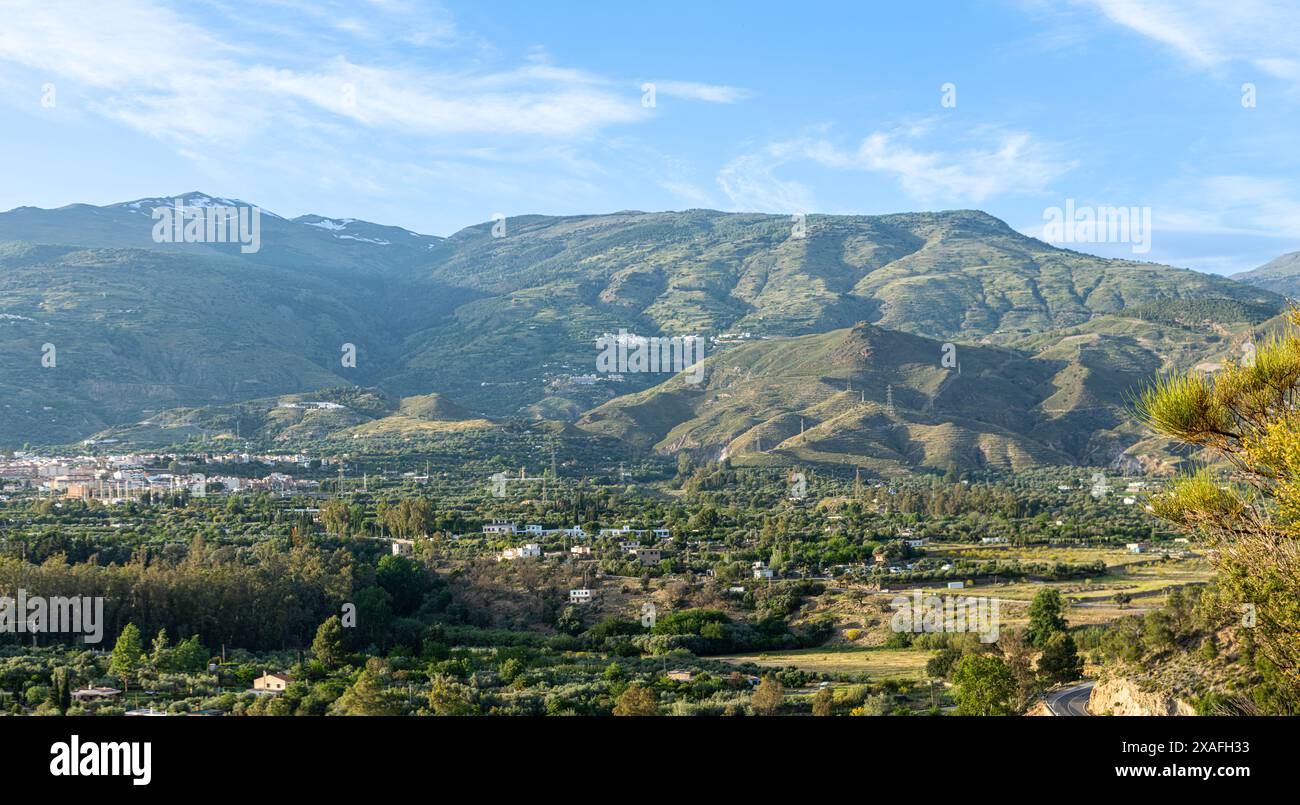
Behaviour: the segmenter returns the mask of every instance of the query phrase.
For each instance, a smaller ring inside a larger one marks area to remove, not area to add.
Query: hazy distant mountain
[[[428,254],[443,238],[352,219],[331,219],[310,215],[289,220],[262,209],[260,217],[261,250],[242,254],[237,245],[197,243],[159,243],[154,241],[155,209],[174,209],[178,198],[185,207],[253,206],[238,199],[216,198],[200,192],[188,192],[175,197],[154,197],[104,206],[76,204],[54,209],[21,207],[0,214],[0,240],[107,248],[145,249],[188,254],[234,256],[253,263],[303,267],[318,270],[367,268],[388,272],[427,262]]]
[[[1300,252],[1292,252],[1280,256],[1256,269],[1234,275],[1232,279],[1269,290],[1290,297],[1300,297]]]
[[[563,217],[526,216],[469,227],[445,239],[366,222],[309,215],[290,220],[263,211],[259,251],[245,255],[236,244],[154,243],[152,209],[175,201],[158,197],[102,207],[21,208],[1,214],[0,273],[0,445],[73,440],[112,426],[147,421],[166,409],[217,406],[347,385],[376,386],[395,399],[438,393],[473,416],[571,419],[623,395],[640,393],[666,379],[662,374],[593,379],[598,335],[623,329],[643,335],[748,332],[751,339],[821,334],[867,322],[878,339],[912,336],[961,344],[988,379],[1002,358],[1026,371],[1069,370],[1090,378],[1124,377],[1233,353],[1231,339],[1280,308],[1282,298],[1262,288],[1167,266],[1099,258],[1051,247],[977,211],[865,216],[808,216],[805,237],[796,237],[789,217],[702,211]],[[995,437],[1053,458],[1085,455],[1094,429],[1115,423],[1059,417]],[[904,371],[895,405],[906,410],[927,385]],[[1091,390],[1092,385],[1031,373],[1034,383]],[[243,203],[187,193],[185,204],[231,206]],[[1000,418],[961,409],[953,412],[993,428]],[[632,437],[656,445],[663,437],[641,426]],[[792,397],[756,418],[799,409]],[[1038,352],[1073,349],[1081,356],[1037,359]],[[356,346],[356,367],[342,365],[343,344]],[[57,348],[57,366],[41,365],[46,343]],[[1065,406],[1071,412],[1088,408],[1085,395]],[[1169,310],[1183,310],[1183,320],[1157,321]]]

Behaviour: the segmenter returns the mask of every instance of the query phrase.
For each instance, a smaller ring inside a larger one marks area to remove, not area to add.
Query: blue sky
[[[700,207],[782,213],[877,213],[979,207],[1036,236],[1050,206],[1151,207],[1151,251],[1134,255],[1131,243],[1073,244],[1080,250],[1156,261],[1222,273],[1246,270],[1300,246],[1300,159],[1296,150],[1300,102],[1300,5],[1288,2],[1132,0],[841,3],[819,2],[419,2],[404,0],[217,2],[8,0],[0,24],[0,207],[104,203],[197,190],[256,203],[279,214],[357,217],[439,235],[502,214],[568,214]],[[1246,83],[1254,86],[1255,106],[1242,105]],[[948,83],[955,85],[955,106],[942,103]],[[641,88],[654,84],[653,106]]]

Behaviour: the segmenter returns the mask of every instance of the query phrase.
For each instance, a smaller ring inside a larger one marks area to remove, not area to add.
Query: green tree
[[[330,499],[321,504],[319,518],[327,533],[339,537],[347,537],[352,525],[352,510],[345,502],[335,499]]]
[[[758,715],[771,715],[776,713],[783,703],[784,699],[784,687],[781,682],[771,675],[766,675],[755,690],[751,700],[751,705]]]
[[[1064,603],[1057,589],[1048,587],[1039,591],[1032,600],[1029,610],[1028,638],[1034,646],[1042,648],[1053,633],[1065,631],[1067,623],[1063,615]]]
[[[125,690],[129,689],[130,682],[137,673],[144,659],[144,652],[140,630],[134,623],[128,623],[119,634],[110,658],[109,669],[110,674],[121,681]]]
[[[1275,676],[1294,706],[1300,706],[1300,573],[1297,569],[1296,548],[1300,533],[1300,334],[1300,308],[1292,308],[1288,331],[1255,348],[1253,361],[1229,362],[1215,376],[1194,372],[1162,378],[1142,392],[1136,406],[1139,419],[1159,433],[1218,455],[1231,467],[1226,478],[1206,470],[1177,480],[1166,492],[1153,496],[1150,505],[1155,515],[1189,533],[1198,535],[1212,548],[1224,604],[1249,604],[1255,616],[1254,628],[1246,630],[1267,667],[1260,670]]]
[[[1034,651],[1025,629],[1007,629],[1002,632],[998,641],[998,647],[1015,683],[1015,691],[1010,702],[1012,710],[1016,713],[1023,713],[1036,701],[1042,691],[1043,685],[1035,672],[1033,660]]]
[[[1072,636],[1064,632],[1056,632],[1048,639],[1039,658],[1037,666],[1040,676],[1049,683],[1067,683],[1079,678],[1083,671],[1083,662],[1077,651],[1077,646]]]
[[[387,665],[379,658],[371,657],[353,684],[348,688],[334,705],[334,711],[341,715],[364,715],[371,716],[400,715],[404,710],[403,698],[400,693],[389,688],[390,676]]]
[[[387,555],[380,559],[376,571],[376,583],[390,594],[394,612],[398,615],[409,615],[419,607],[423,599],[426,583],[425,570],[416,562],[403,556]]]
[[[475,704],[473,690],[447,675],[439,674],[432,677],[429,698],[429,705],[432,712],[439,716],[461,716],[478,714],[480,708]]]
[[[171,651],[171,662],[173,670],[180,672],[192,674],[204,671],[207,666],[210,654],[200,641],[197,635],[193,635],[182,641]]]
[[[66,713],[71,705],[72,680],[70,668],[61,665],[54,668],[52,674],[52,701],[60,713]]]
[[[940,650],[927,661],[925,669],[926,676],[933,679],[943,679],[948,677],[955,665],[963,654],[958,648],[947,647]]]
[[[347,656],[346,644],[340,618],[336,615],[332,615],[323,622],[318,628],[311,647],[313,657],[329,668],[336,668],[343,664]]]
[[[369,586],[359,591],[355,597],[356,612],[358,625],[357,630],[362,636],[365,643],[373,643],[383,647],[386,642],[394,616],[391,603],[392,597],[386,590],[378,586]]]
[[[657,698],[653,690],[637,685],[630,685],[620,696],[613,710],[613,716],[654,716],[659,714],[659,710]]]
[[[957,663],[954,679],[957,689],[954,697],[957,703],[958,715],[975,715],[984,716],[1013,714],[1011,699],[1015,691],[1015,681],[1010,670],[1002,659],[988,654],[968,654]]]
[[[582,625],[581,614],[575,606],[569,605],[558,616],[556,622],[556,629],[564,634],[573,635],[579,634],[582,630]]]
[[[1158,610],[1146,615],[1143,620],[1142,635],[1142,640],[1147,649],[1152,652],[1158,652],[1173,648],[1176,644],[1176,634],[1173,628],[1171,616],[1166,612]]]
[[[159,630],[153,642],[150,657],[150,666],[157,671],[166,671],[171,670],[171,651],[168,644],[168,637],[165,628]]]

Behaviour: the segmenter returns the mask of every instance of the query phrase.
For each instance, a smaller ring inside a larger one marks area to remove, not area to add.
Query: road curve
[[[1087,706],[1095,681],[1090,681],[1057,691],[1052,692],[1047,695],[1046,701],[1048,712],[1054,716],[1090,716]]]

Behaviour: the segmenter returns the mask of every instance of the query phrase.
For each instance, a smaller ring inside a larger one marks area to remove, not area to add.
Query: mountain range
[[[444,238],[352,219],[261,214],[260,250],[245,254],[237,244],[155,243],[153,209],[176,203],[172,196],[102,206],[24,207],[0,214],[0,445],[53,444],[101,435],[164,442],[191,424],[243,406],[238,436],[294,442],[348,429],[428,422],[483,428],[508,419],[559,420],[644,450],[689,451],[741,461],[852,463],[886,468],[1162,461],[1168,456],[1133,425],[1124,407],[1131,392],[1157,372],[1219,366],[1282,310],[1300,272],[1295,254],[1231,279],[1152,263],[1105,259],[1047,245],[980,211],[967,210],[871,216],[808,216],[801,232],[788,216],[694,211],[559,217],[523,216],[472,226]],[[598,336],[621,331],[642,335],[699,335],[710,340],[703,384],[651,373],[595,374]],[[379,401],[345,416],[292,407],[338,389],[371,389]],[[184,204],[238,206],[244,203],[190,192]]]

